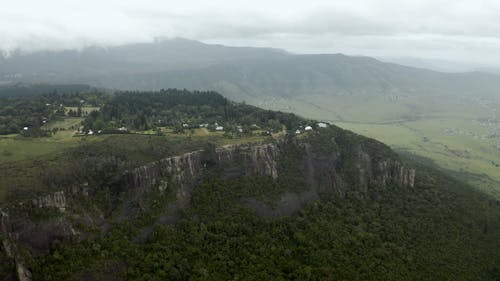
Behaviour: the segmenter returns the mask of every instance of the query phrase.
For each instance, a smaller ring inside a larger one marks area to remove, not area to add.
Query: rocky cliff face
[[[64,212],[67,206],[65,191],[59,191],[54,193],[46,195],[47,196],[42,196],[32,200],[32,203],[34,207],[41,208],[52,208],[57,209],[63,212]]]
[[[415,177],[416,173],[415,169],[409,168],[401,164],[401,162],[390,159],[388,159],[378,163],[378,176],[375,177],[374,181],[380,185],[385,186],[389,184],[394,184],[402,186],[414,187],[415,183]]]
[[[24,258],[20,253],[18,249],[17,242],[17,238],[11,228],[11,222],[8,214],[0,210],[0,232],[2,235],[2,248],[5,253],[7,257],[13,260],[16,268],[16,275],[19,281],[31,281],[32,279],[31,272],[26,268]]]
[[[226,179],[248,176],[267,176],[271,181],[281,177],[280,160],[284,152],[280,148],[284,143],[280,143],[227,145],[207,151],[200,150],[168,158],[142,166],[124,173],[110,187],[110,197],[119,198],[124,194],[130,195],[127,200],[138,200],[146,194],[169,191],[175,193],[175,200],[171,203],[174,209],[182,208],[189,204],[193,190],[209,170],[218,169],[222,177]],[[321,192],[335,192],[341,195],[354,188],[367,192],[371,186],[384,186],[415,187],[415,170],[406,167],[399,161],[392,159],[374,161],[371,155],[359,149],[352,163],[348,165],[343,159],[342,152],[329,155],[314,152],[314,144],[295,142],[301,152],[300,171],[309,186],[304,193],[285,193],[275,206],[270,206],[251,198],[246,201],[248,206],[260,215],[273,216],[290,215],[303,206],[319,198]],[[20,278],[28,278],[29,274],[24,271],[22,260],[17,258],[15,245],[14,241],[25,243],[36,249],[48,249],[53,241],[76,235],[78,231],[73,228],[70,217],[74,220],[83,216],[73,214],[81,198],[93,198],[96,188],[83,184],[78,187],[71,187],[17,205],[29,209],[43,209],[56,211],[49,219],[39,220],[25,216],[10,218],[6,212],[2,213],[2,224],[1,233],[4,238],[4,249],[10,249],[10,256],[20,265],[18,269]],[[115,200],[123,205],[128,201]],[[101,222],[109,219],[101,216]]]
[[[118,196],[123,192],[133,192],[136,198],[148,192],[162,192],[170,188],[174,189],[177,194],[177,199],[187,204],[192,190],[210,168],[215,166],[223,169],[223,178],[231,178],[245,176],[268,176],[273,179],[277,179],[280,175],[280,143],[269,143],[265,144],[246,144],[228,145],[216,148],[212,151],[199,150],[172,157],[167,158],[127,171],[112,184],[112,191],[114,196]],[[310,186],[310,191],[321,192],[337,192],[341,194],[349,189],[355,188],[348,177],[353,175],[345,173],[345,166],[339,155],[325,155],[312,152],[312,145],[307,143],[299,143],[302,153],[301,165],[300,169]],[[404,187],[415,187],[415,170],[404,166],[400,161],[393,159],[374,161],[370,155],[359,150],[356,161],[357,187],[366,192],[370,186],[383,186],[394,185]],[[31,208],[53,209],[64,212],[73,205],[74,200],[93,195],[92,188],[84,184],[78,187],[72,187],[36,198],[26,203],[20,203]]]
[[[214,151],[196,151],[177,156],[171,157],[139,167],[133,170],[125,172],[122,178],[115,185],[120,192],[134,190],[136,194],[142,194],[145,192],[158,191],[162,192],[171,187],[175,189],[177,196],[177,200],[183,205],[188,203],[192,189],[197,183],[211,167],[216,166],[223,168],[225,177],[234,177],[255,175],[260,176],[269,176],[275,179],[278,177],[278,151],[279,149],[277,144],[240,144],[236,145],[229,145],[214,149]]]
[[[356,155],[351,155],[353,163],[348,163],[344,160],[345,156],[340,153],[335,153],[328,155],[313,152],[314,149],[311,144],[305,143],[300,144],[304,152],[301,167],[303,173],[307,178],[310,186],[313,191],[320,192],[335,192],[341,195],[350,190],[357,189],[367,193],[370,186],[376,186],[385,187],[391,185],[403,187],[414,187],[415,183],[415,170],[404,166],[400,161],[389,158],[377,161],[373,160],[372,156],[362,150],[358,150]]]

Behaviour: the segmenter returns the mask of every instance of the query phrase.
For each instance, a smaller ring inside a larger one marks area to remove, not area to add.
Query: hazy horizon
[[[269,47],[282,49],[295,53],[338,53],[376,57],[398,57],[465,62],[475,64],[500,65],[500,7],[500,3],[495,1],[401,1],[387,0],[379,1],[355,0],[348,3],[341,1],[254,1],[250,3],[223,0],[207,2],[190,0],[175,4],[152,0],[138,1],[71,1],[53,0],[45,1],[22,0],[4,4],[0,14],[0,49],[3,54],[18,50],[29,52],[43,50],[79,49],[90,46],[113,46],[134,43],[153,42],[156,37],[181,37],[208,43],[214,43],[233,46]]]

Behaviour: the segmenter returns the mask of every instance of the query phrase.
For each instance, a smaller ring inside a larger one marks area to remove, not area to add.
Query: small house
[[[182,125],[183,128],[188,128],[189,126],[189,124],[185,123],[183,124]]]
[[[305,129],[305,131],[311,131],[314,129],[310,126],[306,126]]]
[[[301,133],[301,131],[297,129],[295,132],[296,135],[297,133],[297,135]]]
[[[326,128],[327,126],[327,124],[322,122],[321,122],[316,125],[320,128]]]
[[[121,132],[126,132],[127,130],[127,128],[125,127],[120,127],[118,130]]]
[[[87,133],[87,135],[92,135],[95,133],[91,130],[90,129]]]
[[[221,126],[218,126],[214,129],[217,131],[222,131],[225,129]]]
[[[30,128],[27,127],[23,127],[23,130],[26,131]]]

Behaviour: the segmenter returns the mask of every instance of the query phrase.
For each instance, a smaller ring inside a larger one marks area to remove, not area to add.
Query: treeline
[[[57,93],[84,93],[88,92],[95,91],[91,86],[82,84],[36,84],[17,83],[13,84],[4,85],[0,86],[0,98],[5,98],[26,97],[39,95],[56,92]]]
[[[237,103],[230,101],[218,93],[169,89],[156,92],[119,92],[112,95],[108,95],[98,91],[82,93],[62,93],[55,92],[27,97],[5,98],[0,98],[0,134],[9,134],[20,133],[25,136],[43,136],[49,133],[42,130],[42,126],[58,117],[85,117],[83,124],[85,132],[90,130],[97,131],[102,130],[115,131],[119,128],[124,127],[131,130],[141,131],[152,130],[162,127],[168,127],[178,131],[203,127],[213,130],[220,126],[227,132],[248,132],[258,129],[272,133],[281,131],[285,128],[291,130],[307,123],[307,121],[289,113],[265,110],[241,103]],[[100,110],[90,111],[83,109],[87,107],[100,107]]]
[[[157,92],[126,92],[118,93],[98,112],[91,112],[84,122],[85,130],[98,130],[124,127],[135,130],[148,130],[160,127],[168,127],[180,129],[201,127],[200,125],[209,127],[222,126],[227,130],[239,128],[249,130],[253,127],[258,127],[276,131],[282,130],[284,126],[288,128],[296,127],[305,121],[292,114],[266,110],[244,104],[232,102],[215,92],[192,92],[185,90],[168,89]]]

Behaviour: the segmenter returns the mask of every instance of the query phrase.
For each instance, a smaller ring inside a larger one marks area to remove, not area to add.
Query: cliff
[[[175,198],[167,203],[166,209],[173,212],[186,207],[190,202],[193,191],[208,173],[215,172],[224,179],[229,179],[252,176],[261,176],[276,180],[283,176],[281,162],[287,152],[283,149],[287,144],[296,147],[299,152],[298,163],[300,173],[308,185],[303,192],[285,192],[273,207],[254,198],[247,198],[242,201],[257,214],[265,216],[276,216],[291,215],[306,204],[318,199],[322,192],[333,192],[341,195],[353,189],[367,193],[372,186],[384,186],[415,187],[415,170],[406,167],[396,159],[375,160],[371,155],[362,149],[358,149],[348,155],[342,151],[327,155],[314,152],[314,144],[296,140],[290,141],[283,140],[275,143],[255,144],[239,144],[194,151],[177,156],[166,158],[125,172],[109,185],[110,204],[115,211],[130,205],[138,205],[144,196],[166,193],[174,194]],[[75,221],[90,226],[105,229],[106,223],[115,219],[112,214],[102,209],[93,217],[86,212],[82,200],[92,201],[102,187],[91,187],[84,183],[80,186],[75,186],[23,202],[8,206],[2,214],[2,236],[5,250],[9,249],[10,255],[17,262],[19,275],[28,276],[14,244],[19,243],[28,245],[33,249],[44,251],[50,248],[53,241],[70,238],[81,233],[75,225]],[[51,211],[50,215],[41,219],[28,214],[36,209]],[[130,219],[130,213],[120,211],[122,219]],[[16,216],[9,217],[7,213],[10,209],[15,210]],[[100,207],[92,206],[95,210]]]
[[[183,206],[188,204],[192,191],[207,172],[216,168],[222,171],[221,176],[226,179],[248,176],[267,176],[274,180],[280,177],[280,158],[284,152],[282,148],[284,141],[275,143],[259,144],[245,144],[227,145],[209,150],[199,150],[163,159],[125,172],[110,184],[110,193],[115,199],[126,193],[133,194],[133,198],[138,199],[146,193],[172,191],[176,194],[176,202]],[[364,151],[358,150],[354,158],[355,170],[348,173],[341,154],[324,155],[312,152],[314,144],[299,142],[293,144],[300,148],[301,153],[299,169],[309,186],[308,190],[315,193],[328,192],[334,192],[342,194],[349,190],[356,189],[367,192],[371,186],[384,186],[393,185],[403,187],[415,187],[415,170],[407,167],[396,159],[373,160],[371,155]],[[56,192],[35,198],[28,202],[21,202],[14,206],[23,209],[49,209],[56,210],[62,213],[73,209],[81,198],[92,198],[99,187],[90,187],[85,183],[77,187],[73,186]]]

